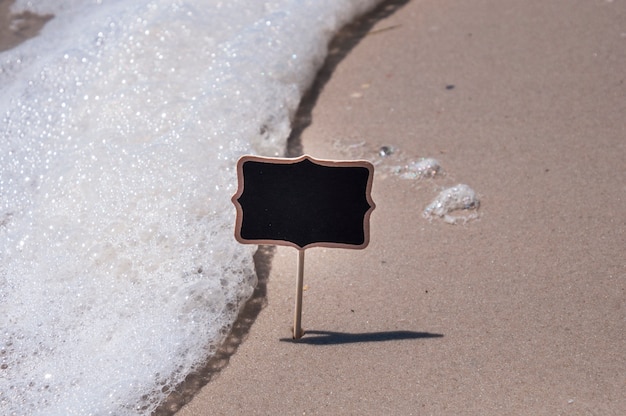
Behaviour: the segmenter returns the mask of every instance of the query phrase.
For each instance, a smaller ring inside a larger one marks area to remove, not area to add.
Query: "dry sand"
[[[367,22],[353,30],[372,30],[341,60],[341,50],[320,82],[321,94],[310,98],[312,122],[301,135],[302,150],[316,157],[343,158],[358,155],[375,157],[375,149],[390,144],[401,151],[386,158],[374,182],[371,246],[362,251],[314,248],[306,253],[303,325],[309,332],[300,343],[290,343],[297,251],[284,247],[274,250],[270,265],[263,264],[260,296],[255,299],[250,330],[237,335],[212,378],[177,415],[299,415],[304,414],[411,415],[626,415],[626,200],[626,4],[622,1],[514,0],[420,1],[388,3],[398,10],[369,27]],[[420,214],[441,188],[465,182],[481,195],[480,219],[461,226],[426,220]],[[437,157],[447,174],[442,178],[417,182],[384,173],[384,168],[422,157]],[[335,145],[338,140],[342,145],[365,143],[348,152]],[[240,336],[246,340],[235,348]]]

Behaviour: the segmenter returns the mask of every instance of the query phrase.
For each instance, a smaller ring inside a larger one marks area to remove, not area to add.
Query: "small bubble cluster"
[[[446,175],[439,161],[431,157],[414,157],[404,152],[398,147],[391,145],[374,146],[364,141],[352,143],[342,140],[336,140],[334,144],[335,148],[350,158],[359,158],[368,160],[375,165],[377,177],[382,178],[392,177],[410,181],[415,184],[429,183],[434,187],[441,189],[441,185],[437,185],[430,179],[443,179]],[[435,199],[423,209],[422,216],[427,220],[440,219],[449,224],[465,223],[479,218],[478,209],[480,205],[480,201],[476,192],[466,184],[458,184],[441,190]]]
[[[423,214],[424,218],[430,219],[435,218],[442,218],[446,223],[455,224],[461,222],[466,222],[472,219],[476,219],[478,215],[477,210],[481,204],[475,191],[466,184],[458,184],[442,190],[432,202],[424,209]],[[458,214],[456,211],[470,212],[467,214]]]
[[[420,159],[408,162],[399,172],[399,176],[405,179],[420,179],[433,178],[442,173],[442,169],[439,161],[433,158],[418,158]]]

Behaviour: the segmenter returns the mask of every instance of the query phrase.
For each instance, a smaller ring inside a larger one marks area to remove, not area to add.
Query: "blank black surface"
[[[364,216],[371,207],[366,198],[367,187],[370,172],[367,168],[358,166],[326,166],[315,164],[308,158],[296,163],[268,163],[256,161],[247,161],[243,163],[243,194],[237,199],[244,212],[239,236],[247,240],[278,240],[292,242],[301,248],[314,243],[331,243],[351,245],[361,245],[365,243]]]

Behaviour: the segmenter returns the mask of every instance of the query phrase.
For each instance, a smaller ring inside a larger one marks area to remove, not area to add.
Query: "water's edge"
[[[276,247],[272,246],[260,246],[253,257],[258,283],[251,297],[242,308],[230,332],[218,350],[199,371],[189,374],[186,378],[153,413],[153,416],[171,416],[192,400],[196,394],[227,366],[231,358],[246,339],[252,326],[260,313],[267,305],[267,287]],[[340,62],[349,54],[351,50],[363,40],[377,22],[393,14],[411,0],[388,0],[382,2],[371,11],[343,27],[332,39],[328,47],[328,54],[322,66],[318,71],[312,84],[301,100],[292,123],[292,130],[287,142],[285,157],[295,157],[303,155],[302,134],[312,122],[312,112],[322,91]]]

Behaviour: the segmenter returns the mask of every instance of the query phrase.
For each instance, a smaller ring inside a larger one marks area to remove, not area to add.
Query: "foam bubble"
[[[433,158],[420,158],[420,159],[408,162],[403,168],[399,170],[400,177],[407,179],[418,179],[433,178],[441,173],[442,169],[439,161]]]
[[[458,184],[440,192],[436,198],[424,209],[423,216],[428,219],[437,218],[442,218],[446,223],[455,224],[459,222],[466,222],[470,220],[478,218],[477,210],[480,206],[480,202],[475,191],[467,185],[463,184]],[[466,215],[453,215],[452,213],[459,210],[472,212]]]

